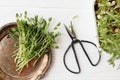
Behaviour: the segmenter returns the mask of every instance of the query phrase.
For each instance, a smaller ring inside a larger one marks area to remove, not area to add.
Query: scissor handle
[[[79,41],[81,40],[75,39],[77,40],[73,40],[71,44],[70,44],[65,52],[63,59],[64,64],[67,70],[73,73],[77,74],[81,72],[80,64],[79,63],[76,52],[74,47],[74,43],[75,44],[79,43],[85,53],[85,54],[87,57],[89,61],[92,66],[97,66],[99,64],[101,57],[100,53],[99,56],[99,58],[97,62],[97,63],[94,64],[91,60],[87,52],[84,47],[83,43],[88,43],[94,45],[97,49],[99,51],[96,45],[97,44],[93,44],[95,43],[89,41],[83,40]],[[68,67],[66,63],[66,60],[65,60],[67,52],[69,51],[70,47],[72,47],[74,54],[76,62],[78,67],[78,71],[74,71],[69,68]]]
[[[99,51],[96,45],[97,44],[95,44],[92,42],[84,40],[81,40],[80,43],[82,48],[85,53],[85,54],[87,57],[89,61],[92,66],[97,66],[99,63],[101,59],[101,55],[99,54],[99,58],[97,62],[97,63],[94,64],[91,60],[88,54],[87,53],[87,52],[84,47],[82,43],[88,43],[94,45],[97,49],[98,51],[99,52]]]
[[[80,64],[79,63],[76,52],[74,46],[75,43],[77,43],[76,39],[74,42],[73,40],[71,44],[70,44],[65,52],[63,59],[64,64],[67,70],[71,72],[71,73],[78,74],[81,72]],[[68,67],[66,63],[66,55],[70,48],[71,47],[72,47],[75,58],[77,64],[78,70],[79,71],[74,71],[69,68]]]

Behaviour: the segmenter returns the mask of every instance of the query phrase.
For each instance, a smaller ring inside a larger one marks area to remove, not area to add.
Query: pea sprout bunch
[[[16,53],[12,56],[16,58],[14,58],[14,62],[16,63],[16,67],[17,69],[15,70],[19,71],[19,74],[23,69],[23,68],[27,66],[28,67],[29,62],[34,59],[33,67],[35,65],[40,57],[48,53],[51,48],[57,48],[59,47],[55,45],[56,43],[56,39],[60,34],[60,32],[55,32],[56,28],[57,30],[59,25],[60,27],[60,23],[59,23],[54,27],[52,31],[49,31],[50,24],[52,20],[51,16],[48,20],[47,20],[42,17],[40,19],[37,15],[31,18],[32,17],[28,17],[26,10],[24,14],[24,15],[20,13],[19,15],[17,12],[16,17],[16,19],[17,27],[11,29],[9,33],[10,36],[16,39],[17,39],[17,41],[15,45],[15,46],[17,49],[17,50],[13,52]]]

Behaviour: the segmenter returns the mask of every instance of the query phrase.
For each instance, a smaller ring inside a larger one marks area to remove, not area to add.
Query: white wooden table
[[[30,14],[30,16],[37,14],[40,16],[49,17],[53,17],[53,24],[60,21],[62,24],[58,29],[61,33],[62,34],[57,40],[59,47],[59,49],[56,49],[52,50],[53,54],[53,60],[49,70],[48,71],[45,76],[42,80],[119,80],[120,78],[120,70],[117,70],[118,64],[119,61],[116,61],[116,65],[113,69],[112,65],[111,67],[107,61],[108,60],[110,56],[106,54],[103,52],[101,61],[99,65],[95,67],[91,66],[83,52],[79,47],[77,47],[79,60],[81,68],[81,70],[82,70],[80,74],[73,74],[67,71],[63,63],[63,57],[64,53],[68,46],[71,42],[71,40],[68,35],[62,23],[69,24],[69,22],[72,18],[73,16],[78,15],[78,17],[75,21],[74,23],[75,25],[75,30],[79,39],[82,39],[92,41],[98,45],[97,31],[96,26],[94,10],[94,0],[0,0],[0,26],[4,25],[6,23],[13,21],[15,21],[15,14],[20,12],[23,13],[24,11],[28,11],[28,14]],[[76,69],[75,66],[76,65],[73,59],[72,54],[70,57],[69,55],[69,60],[68,62],[72,69]],[[94,61],[97,60],[93,53],[93,59]]]

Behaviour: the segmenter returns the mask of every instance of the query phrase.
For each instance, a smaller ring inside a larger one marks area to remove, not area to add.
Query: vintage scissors
[[[74,45],[78,43],[79,45],[80,43],[80,47],[81,46],[83,51],[84,51],[85,54],[88,59],[88,60],[92,66],[97,66],[99,64],[101,57],[100,53],[99,56],[99,58],[97,62],[97,63],[94,64],[90,58],[83,44],[83,43],[87,43],[92,45],[95,46],[95,47],[98,51],[99,54],[99,51],[96,45],[97,44],[95,44],[92,42],[84,40],[80,40],[76,38],[76,35],[73,29],[73,26],[71,21],[70,24],[71,32],[69,28],[68,30],[68,27],[65,25],[64,25],[67,32],[72,40],[71,44],[70,44],[65,52],[64,56],[63,57],[63,61],[66,68],[66,69],[72,73],[73,73],[77,74],[81,72],[81,70],[80,66],[76,52],[75,47]],[[71,46],[74,53],[74,56],[77,64],[78,70],[79,71],[74,71],[69,68],[66,63],[66,55],[70,48]]]

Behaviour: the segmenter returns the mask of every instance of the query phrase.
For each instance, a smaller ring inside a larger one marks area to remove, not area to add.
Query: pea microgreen
[[[97,26],[99,39],[100,45],[104,51],[105,51],[112,56],[111,57],[109,60],[109,63],[113,65],[114,67],[115,63],[114,65],[115,60],[120,59],[120,0],[96,0],[95,7],[95,11],[97,22]]]
[[[25,66],[28,66],[28,64],[32,59],[36,60],[34,61],[34,65],[35,65],[39,58],[43,55],[48,53],[51,48],[58,48],[58,46],[55,46],[56,42],[56,37],[60,35],[60,32],[53,32],[58,28],[56,27],[60,26],[60,23],[55,26],[55,30],[54,28],[53,31],[49,31],[48,29],[50,24],[52,20],[51,16],[47,21],[46,19],[42,17],[40,18],[37,16],[31,17],[33,18],[29,17],[28,16],[26,10],[24,14],[24,15],[20,13],[19,15],[17,12],[16,17],[16,19],[17,27],[11,29],[9,33],[10,36],[18,40],[18,42],[16,44],[17,50],[15,52],[14,58],[15,56],[14,62],[16,63],[17,71],[21,72]]]

